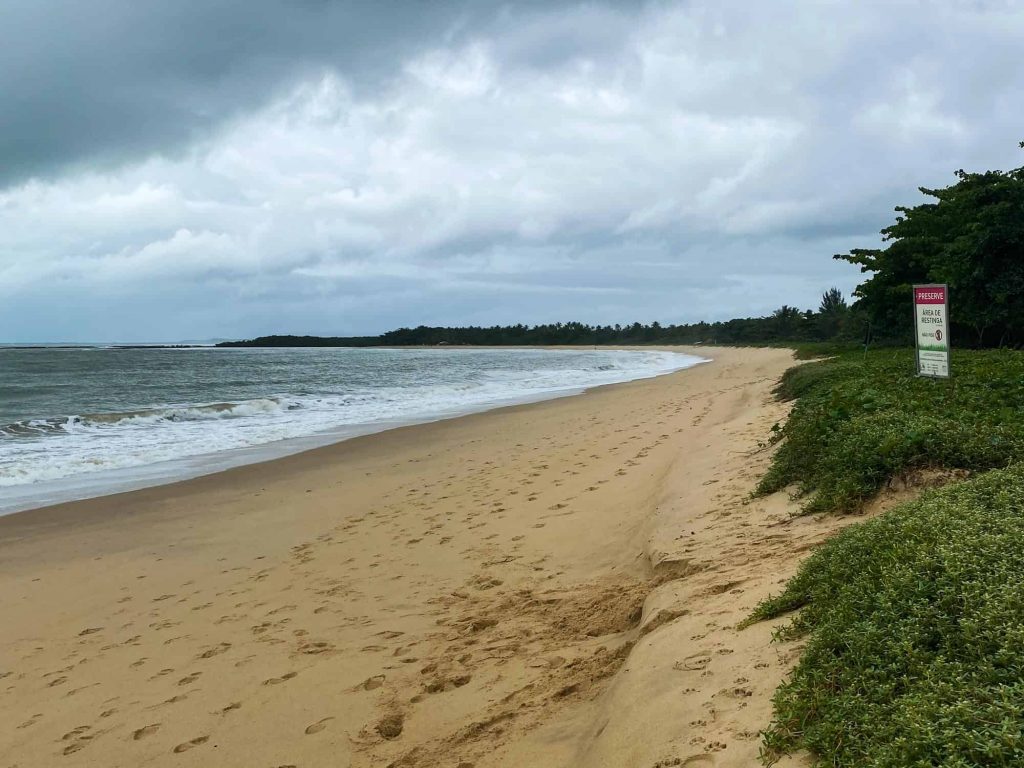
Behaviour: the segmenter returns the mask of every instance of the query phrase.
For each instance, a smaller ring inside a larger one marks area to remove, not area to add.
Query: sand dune
[[[806,550],[835,526],[835,521],[786,521],[789,501],[781,497],[750,502],[747,497],[769,455],[757,445],[786,410],[769,392],[792,358],[785,350],[713,350],[715,362],[660,378],[597,389],[584,395],[398,430],[178,484],[0,518],[0,588],[5,606],[0,631],[0,767],[61,766],[584,766],[753,765],[773,691],[799,649],[769,644],[770,625],[733,629],[759,598],[780,586]]]

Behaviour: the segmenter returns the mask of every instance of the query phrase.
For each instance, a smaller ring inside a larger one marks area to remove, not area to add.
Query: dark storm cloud
[[[482,12],[487,5],[471,2],[290,0],[172,0],[164,3],[122,0],[4,0],[0,14],[0,187],[34,175],[50,176],[69,165],[101,164],[108,166],[150,153],[182,150],[227,119],[255,107],[297,79],[328,67],[344,71],[358,87],[369,90],[391,75],[400,52],[442,42]]]
[[[1019,62],[1024,16],[1019,3],[932,3],[712,2],[379,2],[8,0],[0,5],[0,341],[54,339],[168,340],[276,332],[359,334],[422,323],[690,321],[767,313],[782,303],[812,307],[833,283],[848,292],[860,278],[855,267],[831,260],[832,254],[876,242],[895,205],[919,202],[918,186],[945,186],[956,170],[1018,166],[1024,82]]]

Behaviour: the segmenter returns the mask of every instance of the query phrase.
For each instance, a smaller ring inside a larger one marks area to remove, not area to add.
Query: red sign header
[[[915,287],[915,304],[946,304],[946,288],[943,286],[926,286],[924,287]]]

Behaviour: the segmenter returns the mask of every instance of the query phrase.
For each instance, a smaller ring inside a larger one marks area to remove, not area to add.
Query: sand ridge
[[[580,396],[401,429],[187,482],[0,518],[0,586],[6,617],[0,628],[0,768],[43,766],[551,766],[690,764],[748,765],[769,712],[768,698],[796,651],[768,644],[768,625],[735,633],[736,620],[795,567],[801,552],[835,526],[827,521],[784,522],[789,506],[784,497],[749,503],[746,497],[769,455],[757,445],[786,410],[769,392],[792,358],[785,350],[713,350],[715,362],[664,377],[601,388]]]

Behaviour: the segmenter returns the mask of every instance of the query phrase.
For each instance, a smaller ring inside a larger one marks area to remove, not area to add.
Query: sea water
[[[661,375],[703,362],[699,357],[659,351],[421,348],[414,349],[38,348],[0,348],[0,513],[182,479],[406,424],[424,422],[504,405],[578,393],[589,387]]]

